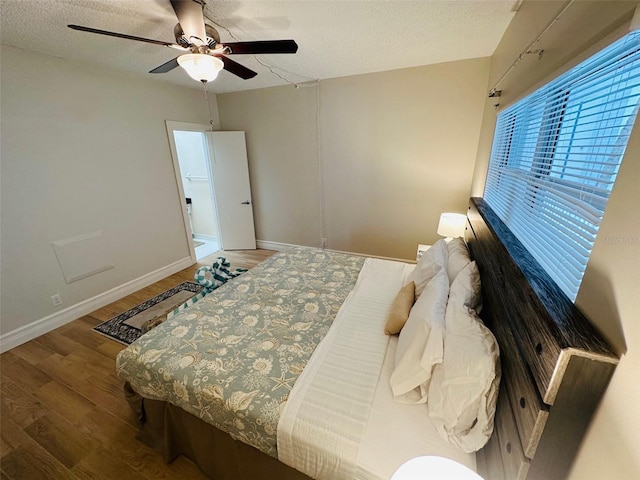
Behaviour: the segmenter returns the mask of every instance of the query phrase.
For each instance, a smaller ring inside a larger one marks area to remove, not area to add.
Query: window
[[[634,31],[540,89],[499,113],[485,189],[485,200],[571,300],[575,300],[598,230],[608,198],[614,184],[640,104],[640,33]]]

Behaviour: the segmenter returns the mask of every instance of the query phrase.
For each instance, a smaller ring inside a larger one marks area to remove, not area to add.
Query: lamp
[[[466,215],[455,213],[442,213],[439,222],[437,230],[437,234],[448,238],[454,238],[463,236],[466,224]]]
[[[191,78],[204,83],[214,80],[218,75],[219,71],[223,69],[224,64],[219,58],[205,54],[192,54],[180,55],[177,59],[178,63],[188,74]]]
[[[435,456],[423,456],[413,458],[401,465],[393,475],[391,480],[424,480],[428,479],[441,480],[484,480],[479,475],[465,466],[447,458]]]

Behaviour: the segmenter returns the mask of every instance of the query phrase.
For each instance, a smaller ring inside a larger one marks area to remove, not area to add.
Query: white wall
[[[2,137],[1,220],[1,334],[6,334],[157,270],[188,258],[189,253],[165,125],[165,119],[208,124],[208,109],[201,90],[175,87],[137,75],[124,74],[9,47],[2,46],[0,129]],[[50,242],[101,230],[115,268],[66,285]],[[59,293],[64,301],[63,307],[53,307],[50,296]]]

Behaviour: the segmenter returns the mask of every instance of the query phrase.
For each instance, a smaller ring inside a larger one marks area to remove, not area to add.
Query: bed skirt
[[[137,438],[161,454],[165,462],[169,463],[179,455],[183,455],[193,461],[207,477],[216,480],[271,480],[275,478],[282,480],[310,480],[309,477],[251,446],[233,439],[228,434],[201,420],[180,408],[166,402],[143,398],[132,389],[126,382],[124,388],[125,396],[141,425]]]

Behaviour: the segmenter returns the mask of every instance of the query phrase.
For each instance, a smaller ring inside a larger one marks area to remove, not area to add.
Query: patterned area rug
[[[93,330],[123,344],[129,345],[152,327],[160,323],[166,318],[167,314],[203,290],[201,285],[191,282],[184,282],[160,294],[96,326]]]

